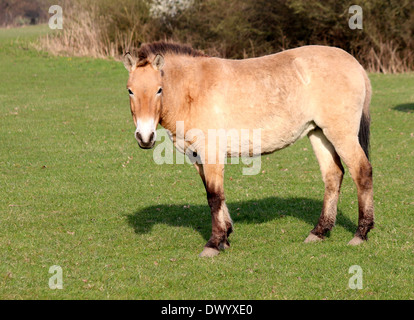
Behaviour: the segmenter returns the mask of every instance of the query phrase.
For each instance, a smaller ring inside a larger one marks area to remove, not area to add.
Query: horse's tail
[[[369,108],[371,99],[372,89],[370,81],[365,71],[363,69],[363,73],[365,81],[365,98],[363,106],[363,110],[361,119],[360,123],[359,138],[359,142],[367,157],[369,159],[370,136],[370,121],[371,121]]]

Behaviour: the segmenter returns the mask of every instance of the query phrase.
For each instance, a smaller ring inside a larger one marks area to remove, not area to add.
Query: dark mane
[[[143,44],[138,51],[138,65],[141,62],[145,62],[150,55],[158,55],[156,54],[164,55],[168,54],[181,55],[185,55],[195,57],[207,57],[207,55],[202,52],[191,47],[187,45],[180,44],[172,42],[158,41],[153,43]]]

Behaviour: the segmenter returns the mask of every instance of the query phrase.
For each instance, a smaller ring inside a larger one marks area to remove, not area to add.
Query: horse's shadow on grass
[[[401,112],[405,112],[410,113],[414,112],[414,103],[406,103],[404,104],[400,104],[393,107],[393,109]]]
[[[228,208],[237,229],[237,224],[258,224],[273,220],[280,219],[289,216],[304,220],[309,226],[308,233],[318,221],[323,203],[314,199],[302,198],[286,198],[270,197],[262,199],[227,203]],[[158,205],[147,207],[136,212],[127,215],[127,221],[137,234],[144,234],[150,232],[153,226],[159,224],[166,224],[171,226],[192,228],[200,233],[207,242],[211,233],[211,222],[210,211],[208,205],[176,205]],[[350,232],[354,232],[357,227],[349,218],[345,216],[338,210],[336,225],[340,225]],[[306,237],[307,233],[303,235]]]

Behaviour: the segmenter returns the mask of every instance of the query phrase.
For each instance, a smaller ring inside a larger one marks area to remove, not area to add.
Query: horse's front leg
[[[232,221],[227,208],[225,201],[223,183],[224,165],[220,164],[203,164],[205,165],[196,164],[196,167],[204,183],[207,193],[208,204],[209,204],[211,210],[212,224],[212,233],[210,238],[200,255],[202,257],[211,257],[217,255],[220,249],[225,249],[229,247],[228,237],[232,231],[233,227]]]

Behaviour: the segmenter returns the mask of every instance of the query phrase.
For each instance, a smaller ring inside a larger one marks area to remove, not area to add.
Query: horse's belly
[[[262,149],[262,154],[270,153],[284,148],[289,146],[301,138],[305,136],[312,130],[316,128],[315,122],[311,122],[297,128],[295,128],[287,132],[269,131],[264,130],[263,133],[261,151]]]
[[[230,157],[259,155],[271,153],[289,146],[301,138],[305,136],[312,130],[316,128],[315,122],[311,121],[300,125],[290,125],[276,126],[272,128],[260,128],[249,130],[249,135],[247,140],[241,133],[239,140],[239,144],[234,144],[234,140],[227,138],[227,156]]]

